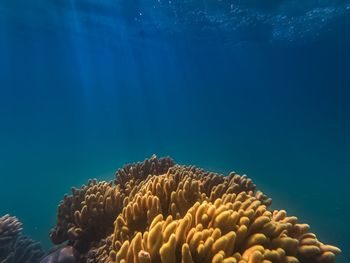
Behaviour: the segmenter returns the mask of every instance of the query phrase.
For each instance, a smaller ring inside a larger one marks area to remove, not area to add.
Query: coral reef
[[[26,236],[21,233],[22,229],[22,223],[15,217],[8,215],[0,216],[0,263],[38,263],[42,257],[44,253],[39,243],[32,240]]]
[[[59,206],[57,224],[50,234],[53,243],[61,243],[66,241],[81,253],[80,262],[95,263],[99,262],[142,263],[152,262],[175,263],[199,262],[230,263],[333,263],[340,251],[337,247],[321,243],[311,231],[309,225],[298,222],[297,217],[287,215],[286,210],[269,210],[272,200],[257,189],[251,179],[232,172],[227,176],[210,172],[191,166],[176,165],[172,159],[153,156],[141,163],[131,164],[117,171],[115,181],[107,183],[90,180],[87,186],[72,190],[72,195],[66,196]]]

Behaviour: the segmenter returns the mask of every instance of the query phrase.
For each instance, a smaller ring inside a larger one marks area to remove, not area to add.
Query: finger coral
[[[81,251],[86,251],[89,247],[90,243],[98,241],[113,230],[113,223],[116,217],[121,211],[124,205],[123,203],[128,195],[132,195],[136,189],[134,186],[139,184],[146,177],[150,174],[155,175],[161,174],[168,170],[175,163],[169,158],[162,158],[158,159],[154,157],[134,165],[127,165],[117,171],[115,183],[111,182],[99,182],[95,179],[89,181],[87,185],[83,185],[80,189],[72,188],[72,194],[64,196],[63,200],[58,207],[57,224],[50,232],[50,237],[54,244],[59,244],[69,240]]]
[[[177,165],[169,158],[158,159],[153,155],[152,158],[136,164],[128,165],[117,171],[114,183],[91,181],[79,190],[74,189],[71,196],[66,196],[59,208],[57,225],[51,233],[51,238],[58,243],[67,240],[83,254],[82,262],[92,263],[96,262],[145,263],[151,262],[174,263],[207,262],[222,263],[330,263],[335,261],[336,255],[341,252],[337,247],[321,243],[311,231],[309,225],[300,223],[296,217],[287,215],[286,210],[269,210],[272,200],[258,190],[250,178],[232,172],[227,176],[205,171],[197,167]],[[79,246],[84,243],[84,247]]]
[[[116,215],[121,211],[122,206],[122,202],[125,196],[119,188],[120,187],[112,187],[112,182],[98,182],[95,180],[90,180],[86,186],[82,186],[80,189],[72,188],[72,195],[68,196],[65,196],[63,201],[60,205],[58,211],[58,225],[51,231],[50,236],[52,240],[56,245],[66,240],[74,240],[77,247],[83,247],[87,243],[91,241],[98,240],[105,235],[112,226]]]
[[[44,253],[39,243],[32,240],[26,236],[22,235],[22,223],[15,217],[9,215],[5,215],[0,218],[0,263],[38,263],[42,257]]]

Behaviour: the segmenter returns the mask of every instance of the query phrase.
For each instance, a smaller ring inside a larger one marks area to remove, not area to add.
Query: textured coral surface
[[[67,241],[82,254],[80,261],[89,263],[102,262],[144,263],[149,262],[178,263],[197,262],[204,263],[208,262],[271,263],[326,263],[335,262],[336,256],[341,251],[337,247],[324,244],[318,240],[315,234],[311,233],[309,225],[298,222],[297,217],[287,215],[286,210],[269,210],[272,200],[257,189],[251,179],[232,172],[227,176],[205,171],[193,166],[184,166],[175,164],[172,159],[153,156],[143,162],[129,165],[117,170],[115,182],[99,182],[91,180],[79,189],[73,188],[71,195],[65,196],[58,209],[57,224],[50,234],[52,241],[57,244]]]
[[[43,251],[39,243],[32,240],[26,236],[22,235],[22,223],[15,217],[9,215],[5,215],[0,218],[0,263],[38,263],[43,256]]]

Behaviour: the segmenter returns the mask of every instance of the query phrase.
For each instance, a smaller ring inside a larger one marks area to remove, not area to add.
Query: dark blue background
[[[170,155],[179,163],[197,165],[210,170],[226,173],[231,170],[248,174],[264,192],[274,199],[274,207],[287,210],[309,224],[322,241],[340,246],[343,250],[343,262],[350,257],[347,245],[350,234],[349,176],[350,160],[349,120],[350,108],[350,16],[344,16],[332,22],[318,38],[300,43],[275,42],[259,38],[234,44],[223,41],[216,35],[195,39],[189,31],[171,35],[152,31],[135,33],[136,24],[125,19],[126,27],[115,26],[113,33],[93,25],[83,32],[79,27],[80,20],[64,26],[65,12],[62,6],[57,7],[56,13],[45,13],[19,3],[5,1],[2,7],[0,33],[0,151],[1,201],[0,214],[11,213],[23,220],[26,233],[48,245],[48,230],[55,224],[56,206],[71,186],[79,186],[90,178],[111,179],[115,170],[125,163],[142,160],[155,152],[158,156]]]

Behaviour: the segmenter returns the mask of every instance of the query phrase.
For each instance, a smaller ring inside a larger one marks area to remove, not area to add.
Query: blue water
[[[348,194],[350,182],[350,1],[283,0],[257,1],[224,0],[220,1],[72,0],[1,0],[0,5],[0,173],[1,177],[0,214],[11,213],[23,221],[26,233],[49,247],[48,231],[55,223],[57,204],[72,186],[79,186],[91,178],[108,180],[113,178],[115,170],[125,163],[143,160],[155,153],[159,156],[170,155],[179,163],[196,165],[211,170],[224,173],[233,170],[251,177],[261,190],[273,198],[274,207],[286,209],[291,214],[310,224],[321,241],[339,246],[344,251],[338,262],[346,263],[350,257],[349,244],[350,203]]]

